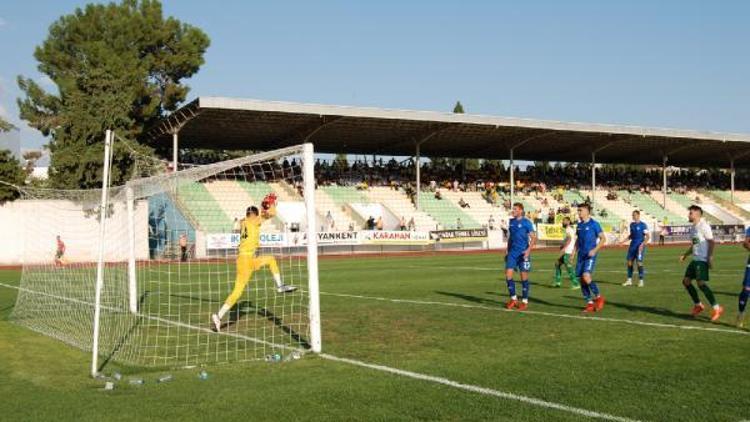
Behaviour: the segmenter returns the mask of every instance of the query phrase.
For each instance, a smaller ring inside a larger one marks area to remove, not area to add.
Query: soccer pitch
[[[321,259],[320,270],[324,356],[306,355],[302,360],[278,363],[255,362],[208,366],[209,380],[199,380],[196,369],[167,371],[111,365],[104,372],[122,371],[126,378],[112,391],[100,391],[104,381],[88,379],[89,354],[10,323],[8,317],[14,306],[20,271],[0,270],[0,419],[17,420],[193,420],[246,418],[280,420],[514,420],[533,421],[597,419],[612,420],[686,421],[690,420],[735,421],[749,418],[750,406],[750,332],[735,330],[736,303],[747,255],[739,245],[718,246],[710,284],[727,311],[718,324],[708,322],[708,312],[696,320],[688,316],[691,303],[680,282],[685,266],[677,261],[684,247],[649,248],[646,259],[647,277],[646,288],[620,287],[624,279],[624,249],[605,250],[599,259],[595,278],[608,302],[603,311],[595,316],[580,315],[584,302],[579,291],[551,288],[554,252],[534,252],[530,311],[505,311],[502,306],[507,297],[500,254],[481,254]],[[155,379],[166,372],[176,376],[172,383],[156,384]],[[144,386],[128,386],[129,377],[145,378]]]

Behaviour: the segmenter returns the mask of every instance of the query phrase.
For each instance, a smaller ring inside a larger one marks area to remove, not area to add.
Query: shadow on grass
[[[500,300],[495,300],[474,296],[461,293],[457,293],[441,291],[435,291],[435,293],[445,296],[453,297],[478,304],[483,305],[500,306],[504,303]]]
[[[607,301],[606,304],[612,306],[636,312],[650,313],[655,315],[664,316],[685,321],[706,322],[711,322],[705,317],[696,318],[686,312],[687,313],[678,313],[665,308],[657,307],[644,306]],[[713,325],[735,328],[735,325],[723,322],[715,322],[710,324]]]
[[[114,357],[127,343],[130,337],[131,337],[138,327],[142,325],[144,317],[138,316],[128,330],[116,343],[112,350],[103,360],[98,369],[99,373],[111,362]],[[147,290],[139,297],[138,308],[141,309],[149,293]]]
[[[249,315],[255,314],[264,318],[280,328],[294,340],[300,344],[300,346],[306,349],[310,349],[311,345],[303,336],[284,323],[282,319],[266,308],[256,308],[251,301],[247,300],[236,303],[230,311],[230,316],[228,321],[222,325],[221,330],[234,326],[238,324]]]
[[[169,297],[181,298],[196,301],[204,302],[209,303],[213,303],[217,304],[219,303],[223,303],[223,300],[214,299],[210,299],[188,295],[174,294],[170,294]]]
[[[716,296],[722,296],[731,297],[735,299],[737,299],[741,290],[741,286],[739,286],[736,292],[729,292],[719,291],[715,290],[713,291]]]
[[[696,320],[691,316],[686,314],[678,313],[666,308],[660,307],[638,305],[634,304],[614,302],[608,299],[606,305],[624,309],[633,312],[641,312],[683,320],[688,321]]]

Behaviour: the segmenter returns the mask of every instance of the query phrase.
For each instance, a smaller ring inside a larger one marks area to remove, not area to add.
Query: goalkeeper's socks
[[[217,316],[220,318],[218,319],[223,319],[224,315],[232,308],[226,304],[222,305],[222,306],[217,314]]]
[[[628,265],[627,268],[627,279],[630,280],[632,279],[633,273],[633,267],[632,265]]]
[[[515,300],[516,299],[516,295],[515,284],[514,280],[511,278],[512,279],[507,279],[506,282],[508,290],[509,295]]]
[[[522,281],[522,299],[527,302],[529,297],[530,283],[529,279],[528,280]]]
[[[750,291],[746,288],[744,288],[740,294],[739,297],[739,313],[744,313],[746,308],[747,302],[750,297]]]
[[[600,296],[600,291],[599,293],[598,285],[593,281],[592,280],[588,287],[595,297],[596,297]]]
[[[280,274],[276,273],[278,274],[273,274],[274,280],[275,283],[277,288],[279,288],[283,287],[283,283]]]

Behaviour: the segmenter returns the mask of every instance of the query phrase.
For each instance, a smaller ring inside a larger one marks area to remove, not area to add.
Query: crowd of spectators
[[[318,159],[315,165],[315,173],[319,184],[357,185],[365,189],[370,186],[389,186],[395,189],[404,189],[408,186],[415,187],[416,172],[413,158],[399,162],[392,158],[386,162],[382,158],[374,161],[356,161],[350,165],[345,162]],[[457,191],[473,191],[486,189],[488,182],[502,189],[508,190],[509,169],[499,161],[483,161],[471,169],[464,169],[461,163],[455,164],[422,162],[420,176],[423,188],[434,192],[439,188]],[[549,188],[589,188],[591,178],[591,164],[531,165],[516,168],[514,177],[523,193],[538,192],[545,193]],[[597,186],[613,191],[620,190],[638,190],[647,192],[661,189],[663,181],[662,168],[605,165],[597,168]],[[668,177],[670,188],[681,192],[697,189],[729,189],[730,174],[722,170],[670,169]],[[735,184],[739,188],[750,186],[750,178],[738,173]]]
[[[561,215],[568,215],[580,204],[576,198],[569,202],[562,197],[565,190],[590,189],[591,164],[575,164],[537,165],[531,164],[517,168],[514,174],[516,192],[536,198],[542,205],[541,209],[527,210],[527,215],[536,222],[555,223]],[[510,208],[510,198],[509,169],[499,161],[474,161],[472,168],[464,168],[461,160],[446,161],[442,159],[436,163],[422,162],[420,170],[421,190],[432,194],[436,200],[442,200],[444,196],[441,191],[468,192],[481,192],[483,198],[492,205],[506,209]],[[357,160],[350,165],[342,160],[318,160],[314,166],[318,185],[332,185],[355,186],[362,191],[374,186],[385,186],[402,191],[414,202],[416,193],[416,171],[413,159],[385,161],[381,159],[367,161]],[[605,192],[608,200],[624,199],[627,203],[634,192],[648,193],[662,189],[663,175],[661,168],[642,166],[616,166],[606,165],[597,168],[597,187]],[[670,168],[669,173],[669,190],[681,193],[697,189],[729,189],[730,177],[727,172],[718,169],[706,170]],[[735,183],[738,189],[750,186],[750,179],[745,175],[737,175]],[[458,203],[461,208],[469,208],[470,204],[461,197]],[[608,217],[606,209],[600,208],[596,215],[601,218]],[[499,225],[494,221],[489,221],[485,224],[491,228]],[[548,197],[556,201],[555,207],[549,204]],[[590,198],[584,197],[579,202],[590,202]],[[408,228],[405,224],[401,224],[401,229]]]

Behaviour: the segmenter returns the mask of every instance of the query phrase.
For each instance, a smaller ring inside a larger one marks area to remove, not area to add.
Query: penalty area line
[[[715,327],[710,327],[683,325],[632,320],[617,318],[563,314],[551,312],[530,310],[520,311],[514,311],[499,307],[456,303],[436,301],[428,301],[380,297],[338,293],[320,292],[321,295],[379,301],[395,303],[401,303],[421,305],[432,305],[461,308],[476,309],[545,316],[551,317],[604,322],[619,323],[649,327],[675,329],[724,333],[750,336],[750,332],[736,329],[730,329]]]
[[[587,417],[603,420],[623,422],[636,422],[637,420],[594,411],[562,404],[522,395],[497,390],[485,387],[469,384],[460,383],[446,378],[423,374],[382,365],[369,363],[347,358],[343,358],[332,355],[322,353],[318,355],[324,359],[379,371],[423,381],[434,383],[465,391],[519,402],[531,405],[565,412]]]

